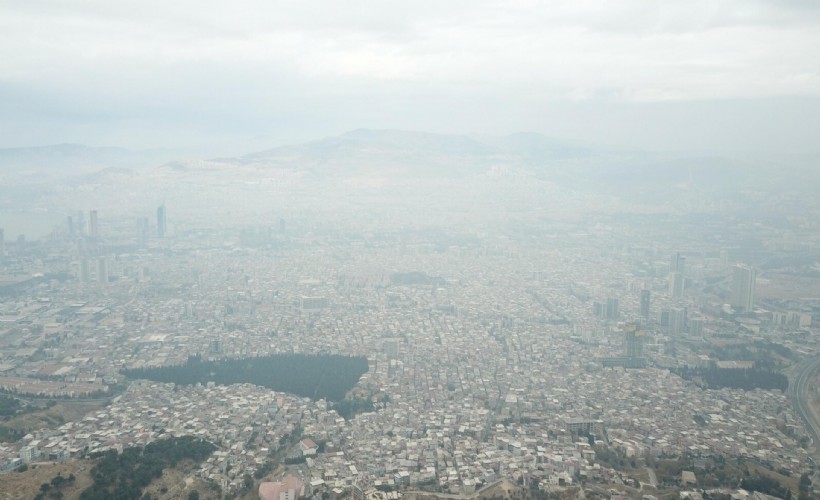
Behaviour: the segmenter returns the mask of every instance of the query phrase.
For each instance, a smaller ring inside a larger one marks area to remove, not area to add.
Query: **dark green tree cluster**
[[[203,361],[198,357],[191,357],[185,365],[144,369],[126,370],[122,372],[126,377],[147,379],[152,381],[190,385],[212,381],[221,385],[227,385],[239,383],[249,383],[318,400],[340,401],[368,369],[367,358],[335,355],[277,354],[261,357],[212,361]]]
[[[746,490],[753,491],[757,491],[765,494],[782,498],[791,497],[791,493],[789,489],[776,480],[765,476],[757,476],[743,479],[741,480],[740,487]]]
[[[15,442],[24,437],[25,433],[17,429],[12,428],[4,425],[0,425],[0,442],[6,442],[10,443]]]
[[[374,406],[372,400],[369,398],[356,398],[352,399],[345,399],[337,402],[332,407],[336,412],[346,420],[347,420],[359,413],[374,411]]]
[[[273,460],[268,460],[257,469],[254,473],[254,479],[261,479],[272,472],[273,469],[276,462],[272,461]]]
[[[779,389],[785,391],[788,387],[788,379],[785,375],[772,371],[754,368],[748,369],[715,368],[701,369],[696,369],[684,367],[673,371],[678,375],[687,380],[698,378],[702,379],[709,388],[722,388],[727,387],[747,390],[756,389]]]
[[[76,479],[73,473],[67,477],[63,477],[59,472],[50,482],[42,483],[40,487],[40,491],[34,498],[34,500],[43,500],[48,498],[55,499],[60,499],[65,496],[61,490],[64,486],[73,485]]]
[[[798,500],[802,500],[812,498],[812,482],[808,474],[806,473],[801,475],[800,480],[798,485],[799,491],[798,496]]]
[[[21,405],[19,400],[11,396],[3,394],[0,394],[0,417],[8,417],[16,415],[19,410]]]
[[[126,448],[121,455],[113,450],[91,456],[101,460],[92,468],[91,475],[94,483],[80,494],[80,500],[102,500],[114,498],[125,500],[135,500],[141,497],[143,489],[150,484],[152,480],[161,476],[163,469],[176,466],[180,461],[188,459],[199,463],[209,456],[216,448],[212,443],[190,436],[156,441],[142,448],[138,447]]]

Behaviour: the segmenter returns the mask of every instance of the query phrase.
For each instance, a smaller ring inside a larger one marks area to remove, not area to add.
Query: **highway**
[[[809,391],[813,389],[811,381],[820,366],[820,355],[803,361],[794,367],[790,374],[789,395],[796,412],[803,420],[807,431],[813,443],[816,456],[820,457],[820,420],[811,406],[809,395]]]

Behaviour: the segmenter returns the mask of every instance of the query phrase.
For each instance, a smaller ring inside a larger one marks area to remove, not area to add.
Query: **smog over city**
[[[820,499],[820,45],[820,3],[798,0],[648,1],[536,0],[211,2],[0,1],[0,499],[527,500],[560,499]]]

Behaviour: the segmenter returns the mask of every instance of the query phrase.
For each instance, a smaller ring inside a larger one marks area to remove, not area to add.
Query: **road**
[[[477,498],[483,493],[493,487],[503,482],[505,480],[501,479],[490,483],[471,494],[449,494],[418,490],[411,490],[403,492],[404,495],[429,496],[434,496],[438,498],[454,500],[469,500]]]
[[[820,420],[810,404],[809,391],[813,389],[811,382],[812,378],[820,367],[820,355],[803,361],[794,367],[790,374],[789,395],[796,412],[804,422],[807,431],[813,443],[816,456],[820,457]]]
[[[652,468],[648,467],[646,469],[648,474],[649,480],[652,487],[657,489],[658,483],[657,485],[657,480],[655,472]]]

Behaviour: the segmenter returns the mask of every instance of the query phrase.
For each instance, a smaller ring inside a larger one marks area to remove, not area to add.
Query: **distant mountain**
[[[68,186],[115,184],[130,188],[150,184],[152,192],[177,192],[180,186],[241,184],[246,189],[254,185],[292,186],[291,192],[315,193],[318,186],[332,193],[341,189],[347,197],[354,189],[383,190],[391,188],[431,190],[440,186],[444,193],[455,189],[494,196],[501,189],[538,195],[557,189],[571,197],[574,193],[613,197],[641,204],[677,203],[688,208],[734,200],[771,210],[768,200],[798,200],[820,188],[817,174],[711,156],[652,153],[579,145],[529,132],[497,137],[437,134],[413,131],[360,129],[319,140],[269,149],[236,157],[186,161],[168,150],[136,151],[119,148],[95,148],[70,143],[36,148],[0,149],[0,184],[11,194],[24,192],[13,186],[43,186],[53,181]]]
[[[483,138],[394,130],[378,130],[360,129],[340,135],[298,145],[280,147],[245,155],[238,158],[213,160],[220,163],[247,166],[277,168],[296,168],[318,174],[342,174],[387,173],[394,176],[458,176],[479,173],[491,167],[530,167],[555,161],[578,157],[586,158],[593,154],[591,150],[563,143],[534,134],[517,134],[505,137]]]
[[[213,166],[259,169],[289,169],[327,178],[374,175],[400,178],[461,177],[484,174],[489,171],[524,172],[537,178],[576,189],[618,193],[626,191],[651,191],[665,196],[666,192],[696,187],[735,187],[746,182],[753,170],[746,164],[717,157],[672,155],[589,147],[573,144],[531,133],[521,133],[500,137],[476,137],[393,130],[360,129],[340,135],[302,144],[274,148],[234,158],[222,158],[208,161]]]
[[[110,168],[125,169],[135,169],[157,165],[173,158],[175,153],[169,150],[144,150],[138,151],[115,147],[93,147],[77,144],[58,144],[45,146],[0,149],[0,175],[9,178],[17,177],[22,178],[42,176],[51,179],[87,174]]]

